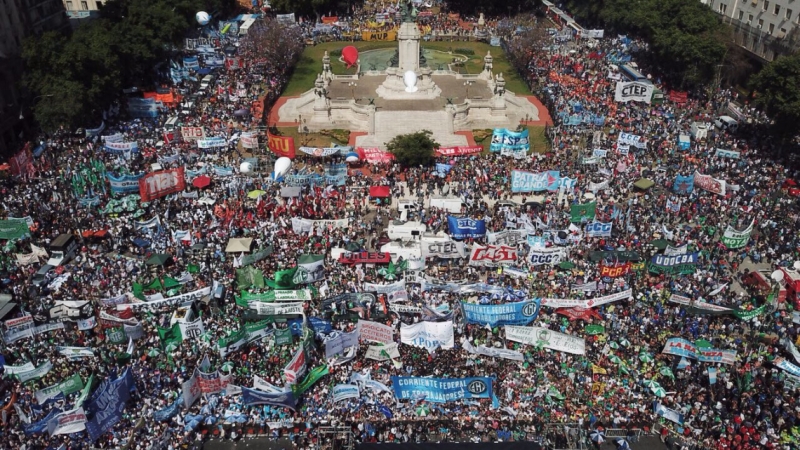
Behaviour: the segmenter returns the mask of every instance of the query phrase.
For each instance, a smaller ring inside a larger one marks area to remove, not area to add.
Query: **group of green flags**
[[[91,159],[88,164],[83,164],[74,169],[70,181],[73,188],[73,193],[76,198],[81,198],[91,190],[94,190],[96,195],[98,189],[105,193],[106,189],[105,183],[106,173],[105,165],[100,161],[96,159]]]
[[[162,292],[166,291],[167,295],[170,296],[177,294],[183,286],[177,279],[167,276],[163,278],[163,280],[157,277],[147,284],[135,282],[132,285],[132,292],[135,297],[141,300],[145,300],[144,291],[158,291]]]

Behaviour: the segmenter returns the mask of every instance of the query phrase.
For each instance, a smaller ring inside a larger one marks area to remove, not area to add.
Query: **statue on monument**
[[[404,23],[412,23],[416,22],[417,12],[416,8],[413,5],[413,1],[411,0],[400,3],[401,21]]]

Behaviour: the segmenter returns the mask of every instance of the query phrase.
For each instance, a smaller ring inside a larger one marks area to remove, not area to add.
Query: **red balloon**
[[[353,46],[347,46],[342,49],[342,55],[345,62],[348,68],[354,65],[358,60],[358,50]]]

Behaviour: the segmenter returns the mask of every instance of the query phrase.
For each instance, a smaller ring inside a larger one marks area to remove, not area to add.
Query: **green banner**
[[[294,281],[294,277],[297,270],[297,267],[294,268],[278,271],[274,273],[274,282],[270,282],[270,287],[277,289],[295,289],[297,286]]]
[[[105,336],[107,343],[112,344],[127,344],[127,336],[125,332],[123,327],[113,327],[105,330]]]
[[[257,322],[247,323],[245,325],[245,330],[248,335],[257,334],[275,322],[272,320],[261,320]]]
[[[696,263],[688,264],[682,264],[671,266],[662,266],[651,263],[648,263],[648,268],[649,272],[656,274],[664,273],[669,274],[686,275],[695,273],[696,269]]]
[[[273,246],[268,246],[268,247],[261,249],[254,253],[247,255],[243,256],[241,263],[242,267],[245,267],[249,265],[264,259],[271,255],[273,252]]]
[[[179,325],[176,322],[172,327],[166,328],[156,327],[162,344],[166,346],[167,344],[172,343],[176,345],[180,345],[181,341],[183,340],[181,330]]]
[[[14,240],[19,239],[28,234],[29,234],[29,230],[27,222],[24,220],[15,219],[17,220],[0,220],[0,240]]]
[[[582,222],[595,219],[596,213],[596,202],[591,202],[586,204],[575,204],[571,205],[570,209],[571,215],[571,222],[575,223]]]
[[[94,381],[94,373],[88,378],[86,383],[82,389],[81,394],[76,402],[76,406],[80,407],[88,399],[92,389]]]
[[[237,281],[239,288],[247,288],[251,286],[254,286],[258,288],[263,288],[266,286],[263,274],[262,272],[254,267],[246,267],[237,270]]]
[[[734,315],[741,320],[748,321],[762,314],[766,311],[767,303],[757,308],[749,311],[743,310],[738,310],[734,312]]]
[[[605,334],[605,330],[603,326],[599,325],[586,325],[585,330],[586,334],[591,335]]]
[[[301,383],[293,385],[292,389],[296,397],[297,396],[301,395],[309,389],[321,378],[329,373],[328,367],[327,365],[323,365],[315,368],[310,371],[306,376]]]
[[[246,340],[248,333],[245,327],[229,335],[218,340],[218,347],[228,347],[229,345],[239,341]]]
[[[251,293],[244,291],[241,292],[241,297],[237,300],[237,304],[240,306],[246,307],[248,302],[258,301],[261,302],[279,302],[310,301],[312,298],[310,291],[306,289],[302,289],[298,290],[282,290],[270,291],[263,293]]]
[[[65,396],[79,391],[84,388],[83,382],[78,374],[74,374],[73,376],[61,382],[43,389],[37,392],[37,396],[41,394],[45,398],[49,398],[59,392],[63,393]]]
[[[287,328],[281,329],[276,330],[275,335],[275,345],[287,345],[293,343],[293,339],[291,329]]]

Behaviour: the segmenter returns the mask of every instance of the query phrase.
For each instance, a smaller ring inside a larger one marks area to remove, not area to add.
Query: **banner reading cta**
[[[147,174],[139,180],[139,190],[142,202],[146,202],[177,192],[183,191],[185,188],[184,167],[180,167],[175,169],[170,169],[158,172]]]
[[[296,155],[295,145],[293,137],[271,135],[268,131],[267,135],[268,139],[268,148],[279,157],[286,157],[294,159]]]
[[[492,378],[484,377],[458,378],[439,378],[405,377],[392,376],[392,385],[396,399],[417,399],[422,398],[426,401],[438,403],[443,403],[465,399],[482,398],[492,398]]]

